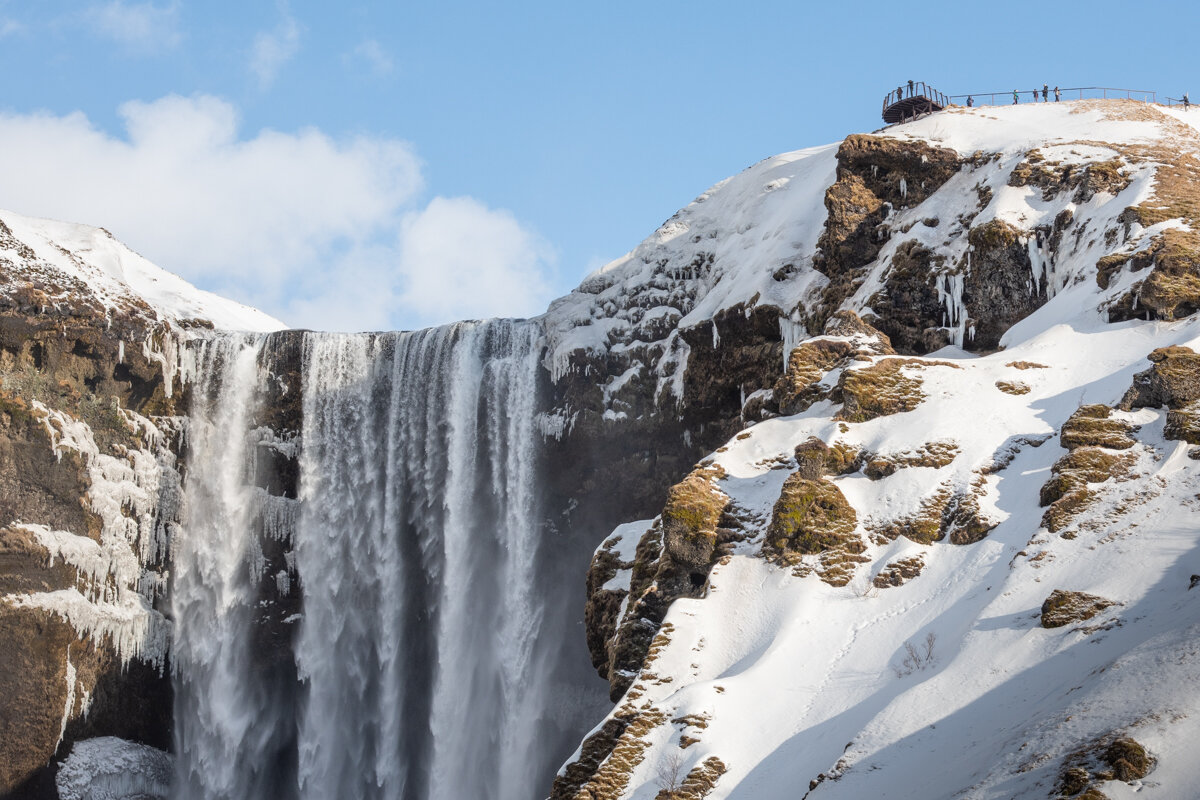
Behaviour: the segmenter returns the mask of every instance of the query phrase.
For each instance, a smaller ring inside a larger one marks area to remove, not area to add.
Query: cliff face
[[[739,414],[745,428],[716,443],[645,521],[624,523],[601,541],[588,576],[588,642],[596,669],[609,680],[616,705],[563,768],[553,798],[783,797],[807,791],[821,797],[1118,793],[1154,769],[1161,785],[1187,785],[1186,728],[1175,708],[1200,665],[1190,654],[1186,571],[1200,565],[1189,519],[1194,512],[1190,366],[1200,333],[1192,314],[1200,262],[1186,240],[1195,224],[1197,130],[1151,107],[1119,102],[1070,104],[1060,108],[957,110],[843,142],[819,190],[758,234],[762,241],[788,237],[799,246],[786,265],[747,246],[739,263],[788,287],[777,304],[788,362]],[[1161,691],[1130,695],[1137,673],[1171,652]],[[747,171],[702,197],[779,189]],[[1116,742],[1132,742],[1139,768],[1114,768]],[[954,754],[935,782],[924,772],[929,751]],[[1046,637],[1050,625],[1073,626],[1065,637]],[[1124,680],[1095,679],[1116,668]]]
[[[149,643],[143,658],[132,658],[116,640],[153,613],[122,593],[136,593],[138,580],[160,581],[165,554],[152,545],[142,553],[146,575],[130,574],[125,563],[133,553],[105,540],[117,536],[102,506],[121,493],[147,502],[157,479],[169,479],[170,442],[152,445],[142,438],[148,431],[141,413],[164,405],[159,370],[136,351],[119,363],[116,350],[89,322],[67,319],[57,326],[41,315],[10,308],[0,316],[3,408],[0,418],[0,489],[5,499],[0,512],[0,594],[29,600],[0,605],[0,687],[5,745],[0,754],[0,790],[47,790],[39,776],[60,743],[101,733],[141,738],[163,748],[169,741],[170,682],[162,672],[162,655]],[[94,440],[77,449],[63,443],[65,426],[86,418]],[[169,522],[143,501],[137,523],[152,538]],[[79,627],[110,631],[110,636],[89,636]],[[126,612],[145,617],[140,621],[117,619]],[[114,461],[98,465],[101,451]],[[77,615],[77,627],[61,612]]]

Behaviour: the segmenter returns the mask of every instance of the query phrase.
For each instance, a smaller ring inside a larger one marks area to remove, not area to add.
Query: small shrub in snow
[[[904,646],[905,656],[899,665],[893,664],[892,669],[897,678],[901,678],[932,666],[935,660],[934,652],[936,641],[936,634],[930,631],[925,638],[921,646],[915,645],[910,641],[906,641]]]

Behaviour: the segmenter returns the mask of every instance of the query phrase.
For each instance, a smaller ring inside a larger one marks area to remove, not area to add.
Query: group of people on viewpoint
[[[1055,103],[1061,101],[1061,90],[1057,85],[1051,90],[1046,83],[1040,92],[1041,102],[1049,102],[1049,96],[1052,90]],[[915,97],[915,82],[909,79],[907,88],[909,97]],[[1182,104],[1185,110],[1191,107],[1187,91],[1182,95]],[[897,100],[905,98],[905,90],[903,84],[896,89]],[[1020,91],[1014,89],[1012,93],[1013,105],[1019,104]],[[967,107],[974,107],[974,96],[968,96],[966,102]],[[1031,91],[1033,101],[1037,102],[1039,98],[1039,93],[1036,89]]]
[[[1042,102],[1049,102],[1049,95],[1052,90],[1055,102],[1061,101],[1061,89],[1057,86],[1050,90],[1048,84],[1044,84],[1040,93]],[[1019,103],[1019,91],[1014,89],[1012,94],[1014,106]],[[974,100],[973,96],[968,96],[965,104],[969,107],[974,107]],[[1031,94],[1034,102],[1038,102],[1039,94],[1038,90],[1031,90]]]

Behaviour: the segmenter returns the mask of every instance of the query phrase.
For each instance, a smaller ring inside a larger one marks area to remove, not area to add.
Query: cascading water
[[[177,763],[174,796],[185,800],[271,796],[268,769],[279,723],[271,715],[285,713],[254,663],[253,641],[260,570],[256,570],[258,543],[252,532],[262,503],[253,483],[256,453],[253,422],[259,400],[262,337],[232,336],[201,341],[185,352],[184,371],[193,388],[193,408],[187,434],[187,471],[184,488],[183,526],[173,543],[172,609],[175,625],[173,656]]]
[[[262,340],[225,340],[219,359],[204,351],[197,357],[185,534],[177,547],[175,584],[178,775],[174,795],[180,798],[386,798],[390,800],[526,800],[545,792],[555,753],[544,745],[544,696],[558,643],[542,631],[546,591],[537,586],[541,537],[535,420],[541,337],[536,323],[491,320],[409,333],[373,335],[303,334],[298,511],[291,533],[303,611],[292,646],[299,683],[293,709],[272,708],[284,702],[248,662],[253,636],[263,490],[253,488],[256,386],[266,381]],[[285,745],[295,750],[290,763],[276,752]]]

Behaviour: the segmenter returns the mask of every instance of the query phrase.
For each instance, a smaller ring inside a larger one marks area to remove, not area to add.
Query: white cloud
[[[423,209],[417,203],[423,187],[419,160],[407,142],[374,136],[336,139],[314,128],[291,133],[263,130],[249,137],[239,134],[237,109],[219,98],[168,96],[151,103],[129,102],[119,108],[126,132],[118,137],[99,130],[82,114],[0,115],[0,206],[24,214],[102,225],[151,260],[207,288],[257,306],[296,326],[350,330],[405,328],[485,315],[521,316],[542,311],[548,298],[544,271],[553,259],[549,247],[505,211],[493,210],[469,198],[435,198]]]
[[[300,44],[301,28],[297,21],[285,10],[278,26],[272,32],[261,32],[255,38],[251,51],[250,68],[262,89],[269,88],[276,80],[282,67],[297,54]]]
[[[428,325],[464,318],[484,318],[494,316],[532,316],[544,310],[550,296],[545,274],[555,255],[550,245],[523,227],[509,212],[490,209],[469,197],[447,198],[435,198],[424,210],[408,215],[402,226],[399,267],[403,280],[398,299],[401,306]]]
[[[24,32],[27,28],[21,23],[13,19],[5,18],[0,20],[0,40],[9,36]]]
[[[358,44],[348,55],[350,60],[363,63],[376,75],[383,76],[391,74],[394,68],[393,60],[377,40],[369,39]]]
[[[91,7],[85,15],[87,22],[94,26],[96,32],[121,44],[128,48],[143,51],[156,51],[173,48],[182,38],[179,26],[180,2],[175,0],[162,6],[149,2],[141,3],[128,3],[123,0],[113,0],[107,4]]]

